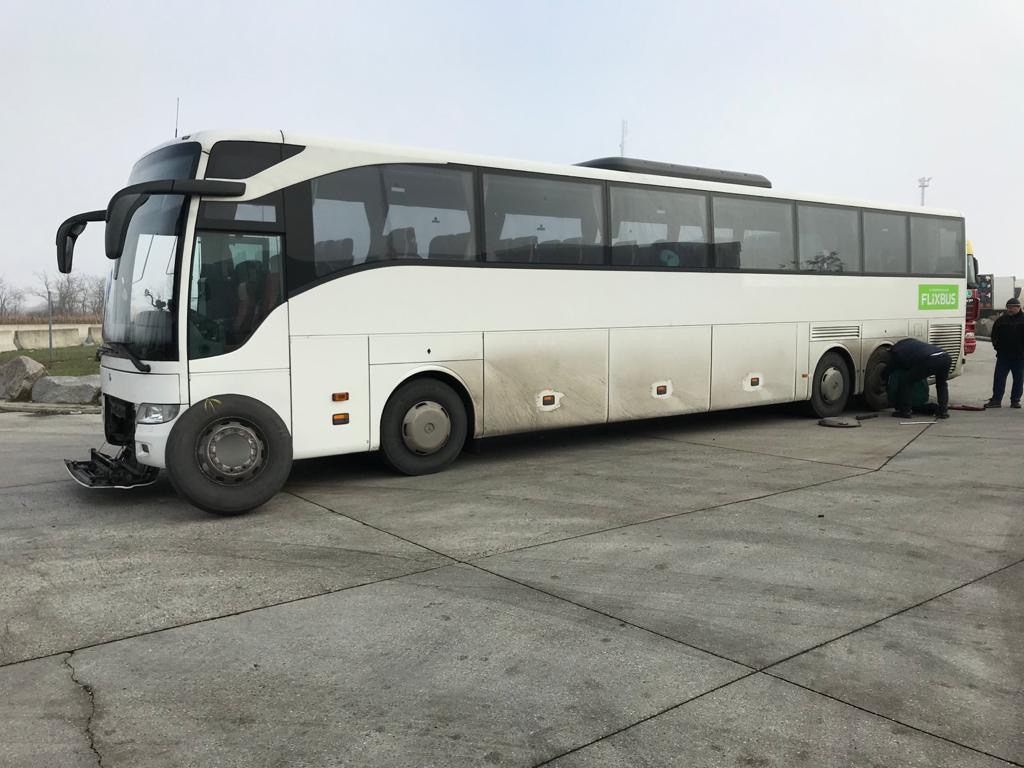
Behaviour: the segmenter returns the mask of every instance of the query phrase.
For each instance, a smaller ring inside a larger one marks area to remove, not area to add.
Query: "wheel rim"
[[[430,455],[437,452],[446,445],[451,433],[451,419],[444,407],[437,402],[428,400],[416,403],[406,412],[402,425],[402,436],[405,446],[411,451],[419,455]]]
[[[824,372],[821,377],[819,385],[819,389],[822,399],[827,403],[834,403],[839,401],[845,388],[845,377],[843,372],[834,366],[830,366]]]
[[[223,485],[235,485],[249,481],[261,472],[266,462],[266,444],[260,431],[253,425],[237,419],[223,419],[213,423],[201,434],[196,447],[196,458],[200,469],[210,480]]]
[[[866,388],[877,398],[881,398],[887,396],[887,389],[884,376],[885,368],[885,364],[876,364],[869,367],[867,378]]]

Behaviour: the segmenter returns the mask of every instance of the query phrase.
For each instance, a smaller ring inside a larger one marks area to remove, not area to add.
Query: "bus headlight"
[[[179,409],[179,404],[159,404],[143,403],[138,408],[136,418],[136,424],[160,424],[168,422],[172,420],[178,415]]]

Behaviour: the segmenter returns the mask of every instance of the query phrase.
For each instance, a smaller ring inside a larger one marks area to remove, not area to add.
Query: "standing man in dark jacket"
[[[992,398],[985,404],[985,408],[1000,408],[1004,394],[1007,375],[1012,374],[1010,401],[1011,408],[1020,408],[1022,393],[1024,389],[1024,315],[1021,310],[1021,302],[1016,298],[1010,298],[1006,304],[1006,312],[995,321],[991,333],[991,341],[997,356],[994,373]]]
[[[902,418],[912,417],[911,402],[911,392],[915,382],[934,376],[938,403],[937,418],[944,419],[948,418],[948,376],[951,365],[951,358],[947,352],[938,347],[913,338],[906,338],[894,344],[890,351],[889,365],[890,371],[895,369],[903,372],[896,398],[896,410],[891,415]]]

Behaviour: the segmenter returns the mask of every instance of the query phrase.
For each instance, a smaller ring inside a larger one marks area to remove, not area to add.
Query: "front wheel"
[[[814,414],[820,418],[834,417],[842,413],[845,409],[851,390],[850,372],[843,357],[835,352],[828,352],[820,360],[816,368],[812,382],[811,399],[811,408]]]
[[[420,475],[438,472],[454,461],[464,446],[468,430],[466,409],[458,394],[448,385],[435,379],[424,378],[414,380],[402,385],[389,399],[381,419],[381,448],[385,459],[395,470],[408,475]]]
[[[270,500],[283,486],[290,472],[292,460],[292,440],[286,425],[271,408],[254,399],[236,395],[222,395],[207,398],[192,406],[177,420],[168,438],[166,462],[169,477],[177,492],[195,506],[215,514],[234,515],[251,510]]]

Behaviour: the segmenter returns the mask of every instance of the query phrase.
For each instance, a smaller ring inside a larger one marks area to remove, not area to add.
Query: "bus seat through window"
[[[234,281],[237,291],[237,304],[236,313],[232,323],[232,334],[229,341],[240,345],[263,318],[260,314],[265,293],[266,269],[260,261],[248,260],[240,263],[234,268]]]
[[[405,227],[403,228],[395,229],[388,233],[386,243],[387,247],[386,258],[391,259],[419,258],[415,227]]]
[[[530,261],[535,263],[548,264],[552,264],[565,263],[565,255],[561,246],[563,241],[555,239],[538,242]]]
[[[316,242],[314,246],[314,260],[316,276],[318,277],[339,271],[353,265],[354,256],[354,238],[341,239]]]
[[[428,259],[450,259],[463,260],[471,258],[472,233],[466,232],[461,234],[441,235],[435,236],[430,240],[428,248]]]
[[[235,303],[233,297],[234,273],[231,255],[226,238],[206,235],[201,239],[202,257],[199,285],[199,311],[206,317],[215,321],[228,321]]]

